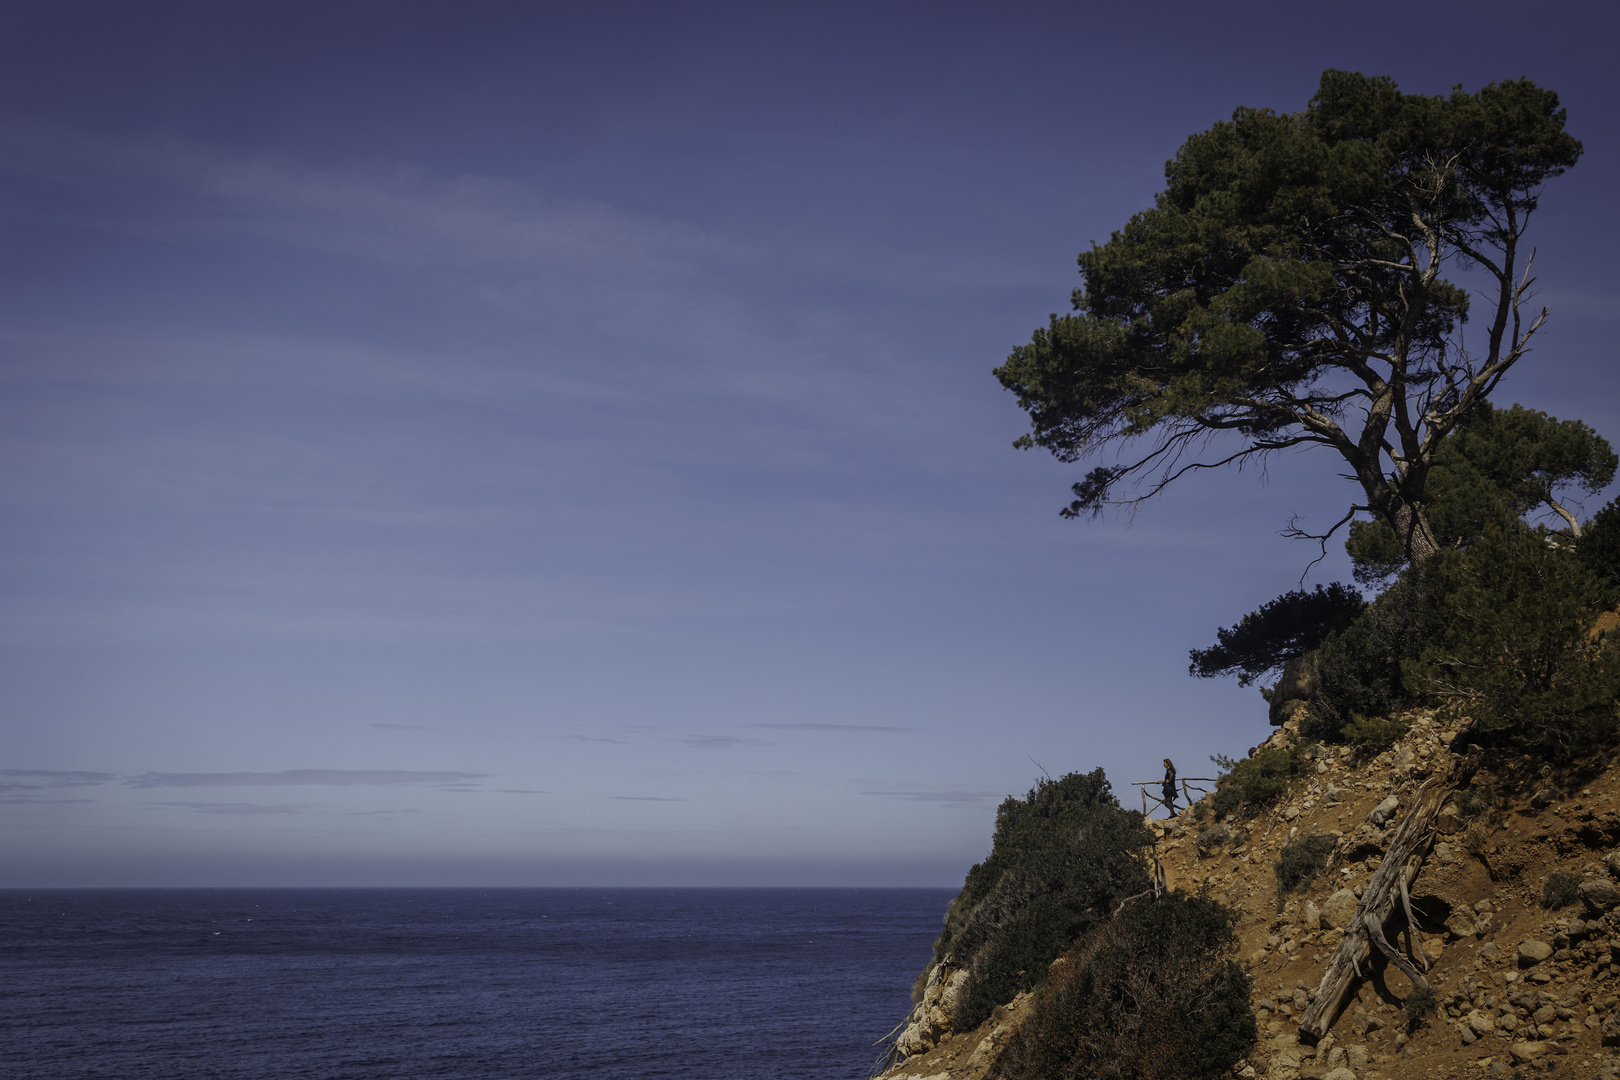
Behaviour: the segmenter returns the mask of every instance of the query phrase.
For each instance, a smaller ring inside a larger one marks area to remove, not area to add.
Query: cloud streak
[[[780,730],[835,732],[904,733],[915,732],[915,728],[898,726],[845,724],[806,722],[799,723],[758,723],[749,725],[750,727]]]
[[[166,773],[150,772],[126,778],[124,782],[127,786],[142,788],[179,787],[388,786],[431,785],[443,784],[461,786],[471,781],[486,779],[492,774],[448,771],[373,770],[296,769],[273,772]]]
[[[150,809],[178,809],[207,814],[233,816],[289,815],[300,814],[315,807],[315,804],[260,804],[237,802],[212,802],[171,801],[167,802],[155,802],[144,804]]]

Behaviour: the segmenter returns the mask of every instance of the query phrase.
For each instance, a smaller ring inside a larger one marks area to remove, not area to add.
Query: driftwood
[[[1375,948],[1398,966],[1416,986],[1428,986],[1424,974],[1397,953],[1386,938],[1384,928],[1400,906],[1408,930],[1415,926],[1409,898],[1409,886],[1419,873],[1434,837],[1436,817],[1450,787],[1445,774],[1436,774],[1417,790],[1411,804],[1405,811],[1380,866],[1367,885],[1355,913],[1345,928],[1343,940],[1326,970],[1313,1001],[1299,1023],[1299,1037],[1313,1043],[1325,1035],[1340,1012],[1353,981],[1362,975],[1361,965],[1369,960]]]

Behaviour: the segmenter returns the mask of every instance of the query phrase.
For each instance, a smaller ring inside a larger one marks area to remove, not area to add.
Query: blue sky
[[[1069,297],[1076,253],[1148,205],[1179,142],[1243,105],[1301,109],[1327,66],[1391,75],[1412,92],[1526,76],[1560,92],[1587,156],[1547,190],[1533,234],[1550,327],[1501,395],[1620,438],[1612,343],[1620,318],[1617,15],[1606,5],[1391,4],[1325,5],[180,4],[11,3],[0,45],[0,812],[0,886],[256,884],[953,884],[987,851],[995,804],[1038,774],[1102,767],[1126,793],[1170,755],[1189,776],[1265,737],[1264,704],[1252,689],[1188,679],[1186,651],[1299,579],[1313,551],[1277,535],[1292,513],[1326,525],[1354,495],[1331,461],[1310,455],[1184,484],[1128,520],[1061,521],[1074,468],[1010,448],[1024,418],[989,372]],[[1337,549],[1310,580],[1348,577]]]

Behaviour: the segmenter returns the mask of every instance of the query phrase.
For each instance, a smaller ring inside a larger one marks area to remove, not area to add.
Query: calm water
[[[951,894],[949,890],[352,889],[344,890],[190,890],[0,891],[0,1077],[23,1078],[477,1078],[703,1078],[707,1080],[860,1080],[877,1052],[870,1046],[906,1014],[912,978],[925,962]]]

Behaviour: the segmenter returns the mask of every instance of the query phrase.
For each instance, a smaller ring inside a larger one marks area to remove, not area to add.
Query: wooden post
[[[1340,1011],[1353,980],[1361,975],[1361,965],[1369,960],[1374,947],[1392,959],[1416,985],[1428,985],[1422,974],[1403,961],[1389,944],[1383,932],[1392,915],[1400,904],[1412,881],[1417,877],[1433,840],[1435,820],[1449,788],[1448,774],[1433,776],[1417,790],[1410,807],[1406,808],[1381,864],[1366,887],[1355,913],[1345,928],[1343,940],[1325,972],[1315,998],[1299,1023],[1299,1037],[1313,1044],[1325,1035]]]

